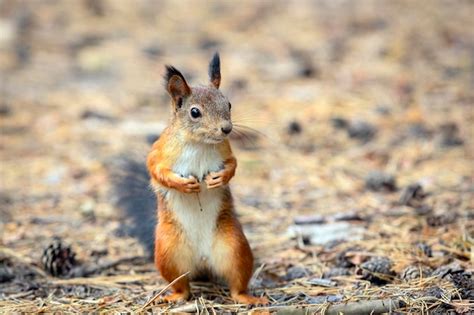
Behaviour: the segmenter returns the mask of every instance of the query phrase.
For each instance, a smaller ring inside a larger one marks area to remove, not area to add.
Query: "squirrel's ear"
[[[172,66],[166,66],[166,73],[164,77],[165,81],[166,88],[168,92],[172,98],[175,106],[178,110],[182,105],[183,99],[191,94],[191,90],[181,72]]]
[[[209,71],[208,69],[210,81],[214,86],[214,87],[218,89],[220,85],[221,78],[220,69],[220,58],[218,52],[216,52],[211,60],[209,64]]]

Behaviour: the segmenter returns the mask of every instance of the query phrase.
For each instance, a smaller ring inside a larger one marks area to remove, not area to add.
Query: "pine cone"
[[[53,276],[61,277],[67,275],[72,268],[76,264],[75,258],[75,254],[72,250],[70,246],[65,244],[57,237],[44,251],[42,256],[42,260],[43,266],[46,271]]]
[[[472,275],[466,272],[461,272],[463,273],[456,273],[451,275],[451,280],[456,287],[459,291],[460,294],[463,299],[472,300],[474,300],[474,279],[472,279]]]
[[[413,265],[409,265],[411,266],[408,266],[401,272],[400,277],[402,280],[406,281],[419,280],[417,279],[428,277],[431,273],[432,271],[430,267],[424,266],[418,265],[420,266]]]
[[[456,221],[456,214],[450,213],[449,214],[431,215],[426,218],[427,224],[432,227],[439,227],[453,223]]]
[[[342,276],[346,276],[351,275],[351,269],[349,268],[344,268],[334,267],[336,268],[332,268],[323,274],[323,278],[329,278]]]
[[[395,274],[391,271],[392,265],[391,260],[385,257],[374,257],[369,260],[361,264],[360,267],[362,271],[362,278],[376,284],[382,284],[386,283],[388,279],[392,277]]]

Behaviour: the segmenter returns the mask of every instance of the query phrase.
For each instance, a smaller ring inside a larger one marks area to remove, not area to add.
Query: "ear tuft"
[[[165,84],[166,88],[168,92],[171,96],[174,102],[176,109],[178,109],[181,107],[183,99],[184,98],[191,94],[191,90],[188,85],[184,77],[181,72],[174,67],[167,64],[166,68],[166,72],[164,76]]]
[[[169,65],[166,65],[166,72],[164,76],[165,85],[167,86],[171,78],[176,75],[176,76],[180,77],[183,81],[185,81],[184,77],[180,71],[173,66]]]
[[[210,81],[214,86],[214,87],[218,89],[220,85],[221,78],[220,69],[220,59],[219,54],[220,53],[216,52],[211,60],[209,64],[209,71],[208,69]]]

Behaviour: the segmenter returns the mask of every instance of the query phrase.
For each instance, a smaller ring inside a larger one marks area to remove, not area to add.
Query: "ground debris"
[[[385,257],[374,257],[360,265],[361,273],[363,278],[372,282],[376,284],[383,284],[389,282],[392,277],[394,276],[394,272],[392,270],[392,263],[390,259]]]
[[[428,277],[432,272],[431,268],[421,265],[410,265],[405,268],[401,273],[400,278],[405,281],[410,281],[417,280]]]
[[[418,207],[420,206],[422,201],[426,196],[426,195],[423,190],[423,188],[420,184],[416,183],[417,184],[412,184],[404,188],[401,194],[399,202],[401,205],[405,205],[409,206]]]
[[[371,311],[418,314],[469,312],[472,276],[473,190],[472,184],[474,141],[472,135],[474,90],[470,86],[473,29],[470,3],[461,0],[447,4],[442,0],[389,2],[361,1],[355,6],[347,1],[321,1],[273,2],[243,0],[194,5],[190,11],[180,2],[167,1],[159,7],[152,1],[140,1],[131,6],[121,1],[79,1],[57,0],[51,6],[48,1],[8,1],[0,7],[0,313],[141,313],[144,305],[167,285],[157,272],[153,260],[156,201],[146,167],[146,155],[176,112],[161,79],[166,63],[181,69],[191,85],[208,84],[206,69],[211,55],[218,49],[222,60],[222,91],[232,103],[233,130],[229,138],[239,166],[230,184],[237,214],[254,253],[255,268],[250,292],[270,299],[270,306],[251,308],[234,303],[226,286],[218,282],[191,282],[192,300],[183,304],[153,303],[148,310],[159,314],[174,311],[213,313],[239,313],[253,311],[304,313]],[[45,272],[41,261],[43,250],[51,244],[55,235],[72,248],[77,262],[65,276],[55,277]],[[389,259],[391,268],[381,268],[374,258]]]
[[[393,191],[397,190],[396,181],[395,177],[393,175],[377,171],[373,171],[369,173],[365,179],[365,184],[368,189],[375,191]]]
[[[54,276],[64,276],[68,274],[74,266],[76,264],[75,253],[69,245],[63,243],[63,241],[59,238],[55,238],[52,243],[45,248],[41,259],[44,269],[50,274]]]

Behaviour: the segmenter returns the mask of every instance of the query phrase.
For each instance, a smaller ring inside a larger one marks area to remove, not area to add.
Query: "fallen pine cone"
[[[427,224],[432,227],[439,227],[453,223],[456,221],[456,214],[448,213],[450,214],[431,215],[426,218]]]
[[[323,278],[329,278],[342,276],[346,276],[351,275],[351,270],[350,268],[346,268],[334,267],[336,268],[332,268],[323,274]]]
[[[361,264],[360,267],[362,275],[362,278],[376,284],[383,284],[387,282],[394,276],[394,272],[391,270],[392,266],[392,263],[390,259],[386,257],[374,257],[369,260]]]
[[[474,300],[474,279],[472,279],[472,275],[466,272],[461,272],[463,273],[456,273],[451,275],[451,280],[458,290],[462,298],[468,300]]]
[[[401,272],[400,277],[403,280],[409,282],[407,281],[417,280],[421,278],[425,278],[429,276],[432,272],[432,269],[426,266],[418,265],[419,266],[413,265],[409,265],[411,266],[408,266]]]
[[[67,275],[75,264],[76,264],[75,255],[70,246],[63,243],[61,239],[55,238],[51,244],[47,246],[43,253],[42,257],[42,261],[44,269],[50,274],[55,277],[59,277]]]

